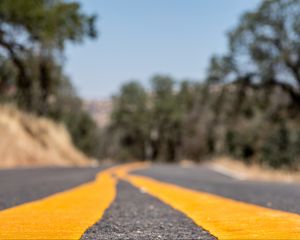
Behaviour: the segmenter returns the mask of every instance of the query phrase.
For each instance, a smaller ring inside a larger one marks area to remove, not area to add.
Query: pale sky
[[[82,45],[69,45],[66,54],[67,58],[66,71],[73,81],[80,96],[89,99],[101,99],[108,98],[118,91],[119,87],[128,80],[137,79],[146,85],[150,77],[157,73],[170,75],[177,79],[201,79],[205,74],[209,59],[212,54],[225,53],[227,47],[226,32],[236,25],[240,16],[244,11],[254,9],[260,0],[81,0],[84,10],[88,13],[94,13],[98,14],[97,28],[100,34],[98,39],[93,41],[88,40]]]

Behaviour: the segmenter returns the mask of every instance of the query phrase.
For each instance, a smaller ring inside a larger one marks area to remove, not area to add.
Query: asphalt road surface
[[[117,185],[117,196],[100,220],[82,234],[82,239],[200,239],[216,239],[213,235],[193,222],[190,218],[158,199],[124,181],[119,181]],[[209,193],[273,209],[300,214],[300,188],[299,184],[275,183],[266,183],[251,181],[241,181],[218,173],[204,166],[183,168],[177,165],[152,165],[150,168],[136,171],[132,173],[176,185],[186,188]],[[43,198],[93,180],[98,172],[104,171],[105,167],[101,168],[65,168],[0,170],[0,210],[11,208],[24,203]]]
[[[46,197],[52,194],[66,190],[74,187],[85,182],[92,181],[97,173],[106,168],[101,167],[99,168],[51,168],[29,169],[0,170],[0,210],[3,209]]]
[[[233,199],[255,204],[270,208],[292,212],[300,214],[300,184],[276,183],[252,181],[241,181],[214,171],[205,166],[199,167],[182,168],[175,165],[157,165],[147,169],[134,172],[134,173],[146,176],[185,187],[219,195]]]

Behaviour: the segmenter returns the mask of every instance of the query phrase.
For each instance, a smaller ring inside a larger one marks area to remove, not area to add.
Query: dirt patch
[[[67,131],[64,126],[55,123],[45,118],[38,117],[22,112],[13,106],[4,105],[0,105],[0,168],[23,167],[58,166],[85,166],[91,164],[92,161],[75,148]]]

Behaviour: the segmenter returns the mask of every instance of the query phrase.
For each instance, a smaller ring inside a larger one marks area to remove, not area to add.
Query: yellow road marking
[[[165,183],[146,177],[129,175],[123,178],[139,188],[143,189],[148,193],[156,197],[176,209],[184,213],[198,225],[209,231],[213,235],[220,239],[296,239],[300,239],[300,215],[265,208],[221,197],[211,194],[191,190],[171,184]]]
[[[0,212],[0,239],[79,239],[87,228],[91,226],[103,216],[104,212],[110,205],[114,199],[116,194],[116,177],[124,179],[136,186],[145,190],[150,194],[160,199],[174,208],[182,212],[192,219],[198,225],[206,229],[212,234],[220,239],[300,239],[300,215],[265,208],[232,200],[217,196],[188,189],[171,184],[161,182],[145,177],[127,175],[129,171],[136,169],[140,169],[147,166],[147,164],[128,164],[112,168],[99,174],[94,182],[88,183],[68,191],[56,194],[41,200],[25,204]]]
[[[113,176],[115,171],[119,172],[131,170],[141,166],[140,164],[128,164],[112,168],[104,171],[97,175],[96,181],[91,182],[61,193],[55,194],[49,197],[36,201],[20,205],[0,212],[0,239],[79,239],[88,227],[89,227],[99,220],[115,198],[116,194],[116,185],[117,181]]]

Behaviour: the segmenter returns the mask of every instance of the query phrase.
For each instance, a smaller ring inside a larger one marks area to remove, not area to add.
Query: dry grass
[[[275,170],[260,166],[256,164],[248,165],[245,164],[241,161],[237,161],[232,159],[228,157],[221,157],[213,160],[209,165],[214,169],[226,172],[234,177],[244,180],[268,181],[287,182],[300,182],[300,172],[293,172],[285,170]]]
[[[4,168],[17,167],[64,166],[82,166],[90,164],[90,160],[74,147],[68,133],[64,127],[44,118],[40,118],[22,112],[11,106],[6,105],[0,107],[0,167]]]

